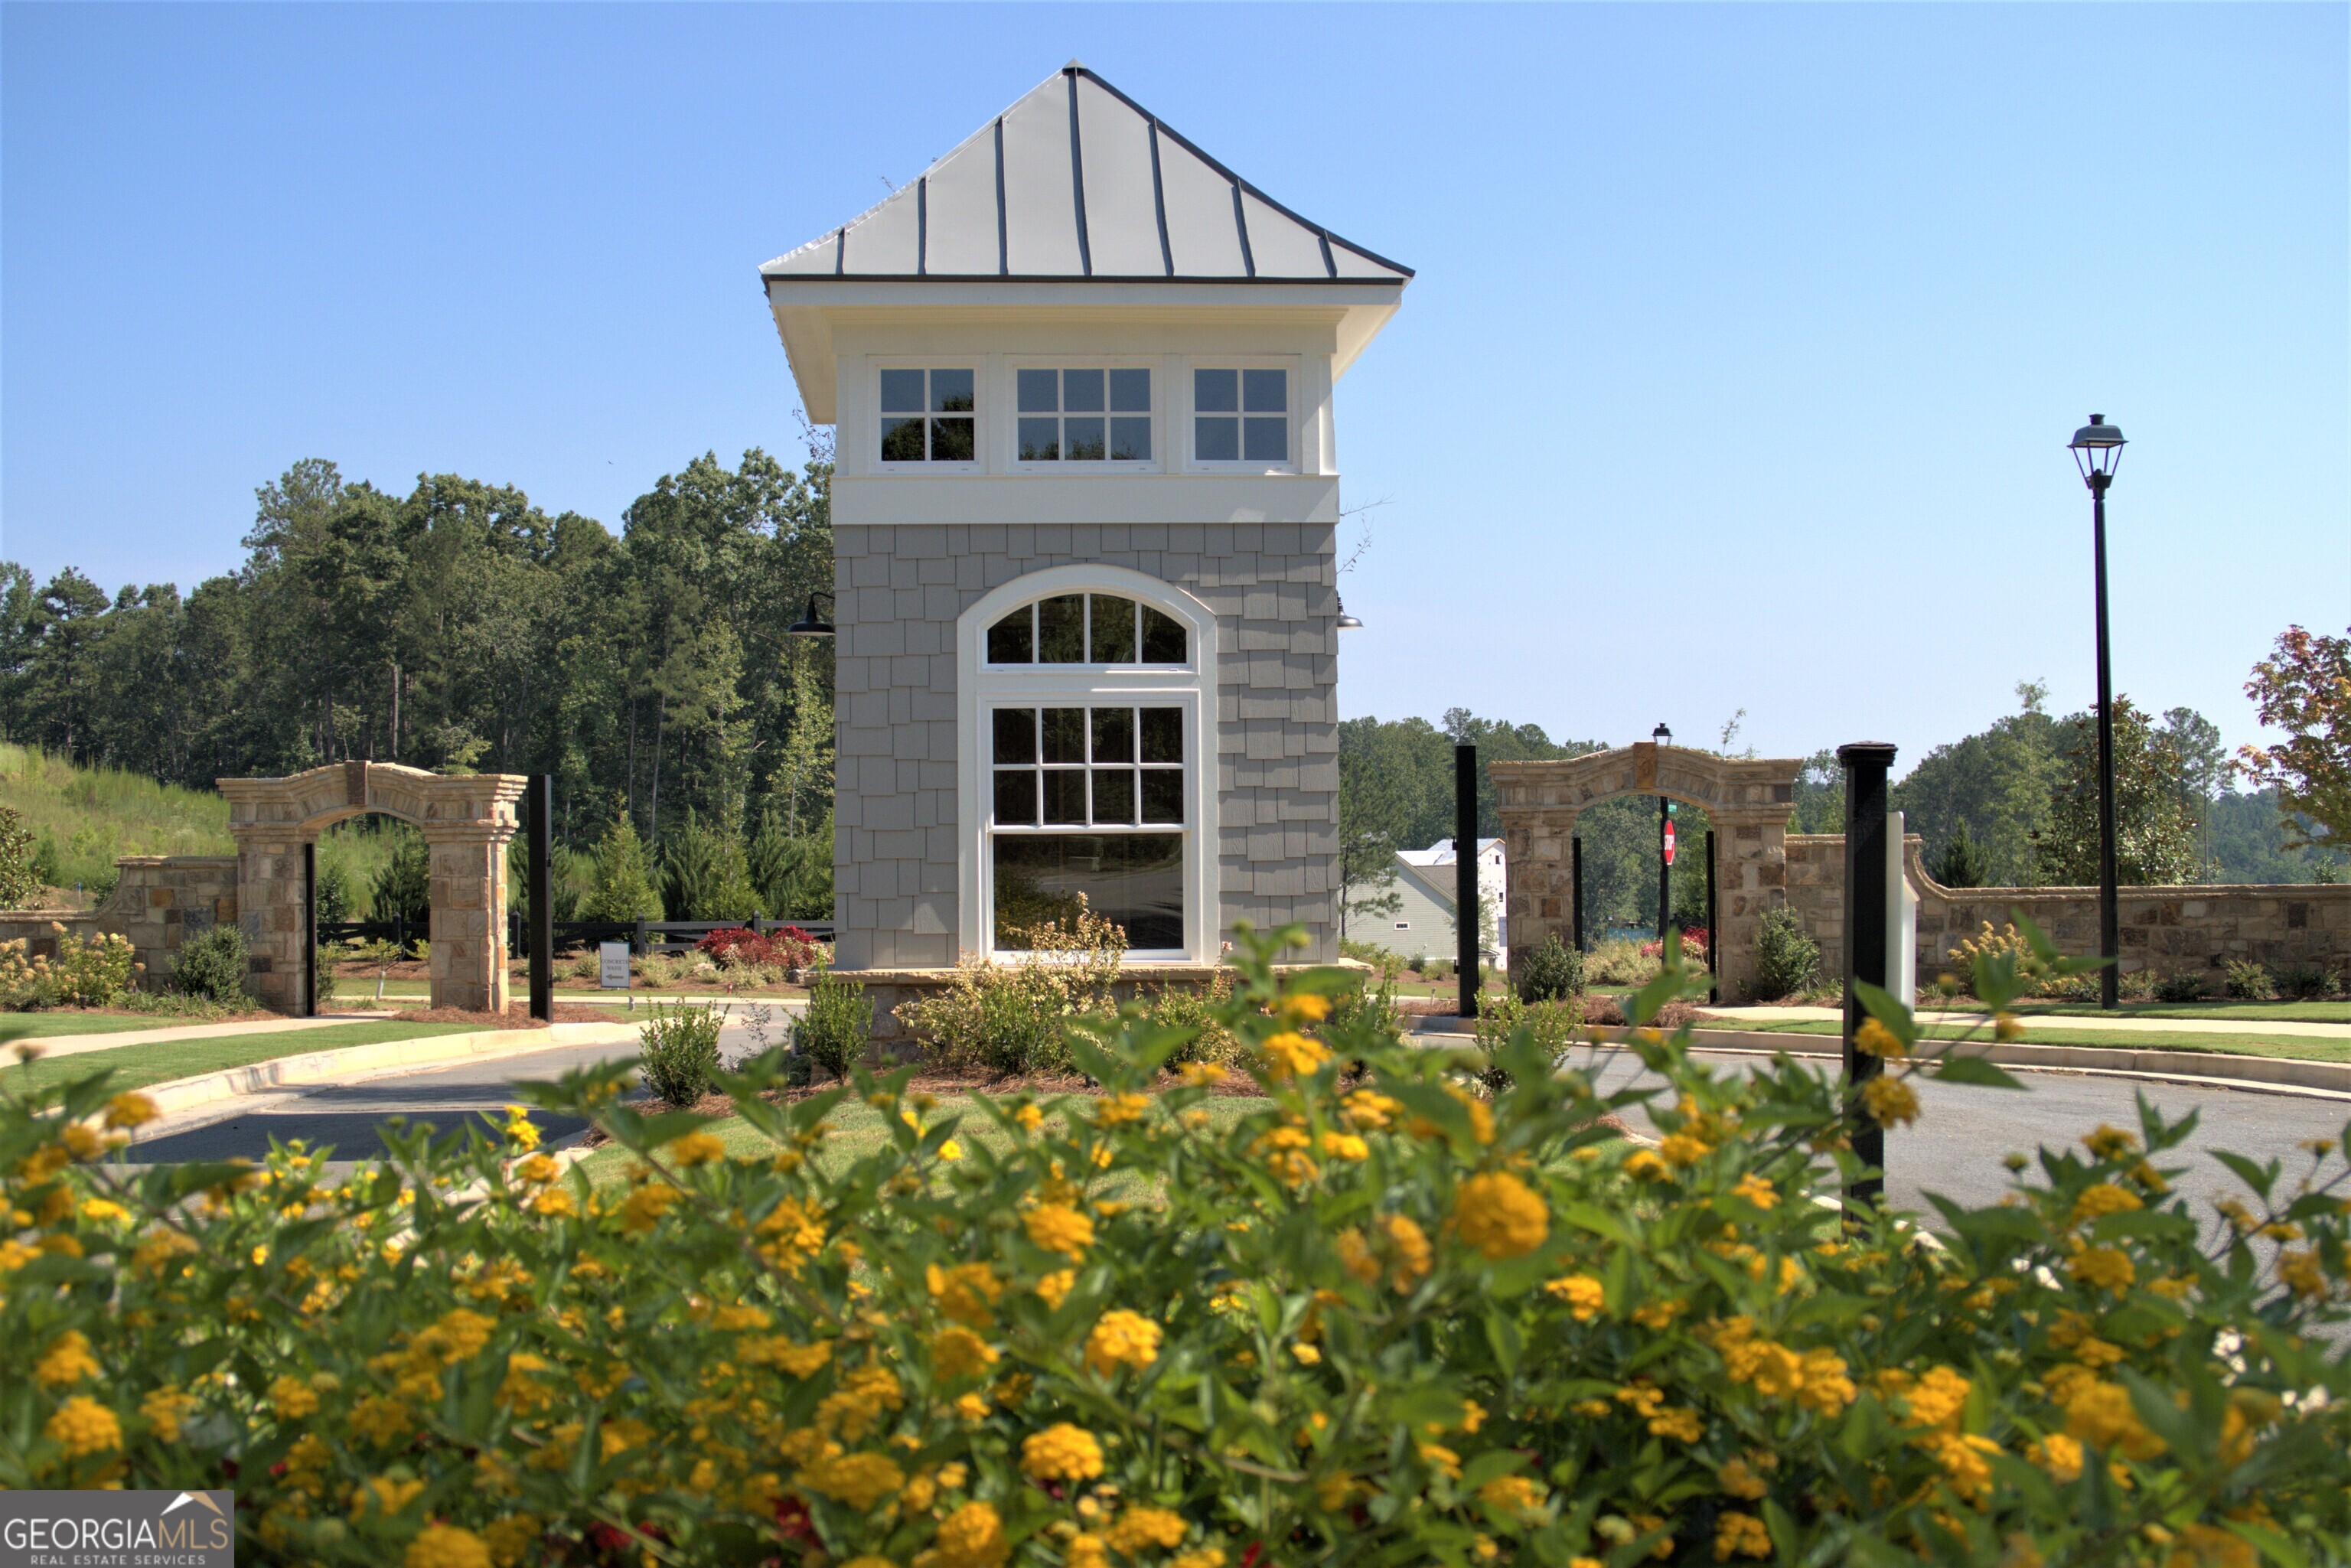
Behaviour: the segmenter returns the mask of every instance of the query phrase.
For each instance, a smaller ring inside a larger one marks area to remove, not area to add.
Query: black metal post
[[[534,1019],[552,1021],[553,904],[551,880],[552,783],[549,774],[532,775],[528,790],[529,805],[528,851],[530,1014]]]
[[[1573,895],[1573,928],[1574,950],[1580,954],[1585,951],[1584,890],[1582,839],[1579,835],[1572,838]]]
[[[1886,987],[1889,971],[1886,933],[1887,780],[1896,747],[1886,743],[1855,743],[1839,747],[1837,755],[1846,772],[1844,841],[1843,1059],[1847,1092],[1847,1112],[1853,1154],[1863,1166],[1884,1171],[1884,1132],[1861,1101],[1859,1089],[1883,1069],[1880,1058],[1855,1050],[1855,1038],[1867,1014],[1857,996],[1856,980]],[[1858,1179],[1846,1189],[1846,1201],[1875,1206],[1883,1199],[1883,1175]]]
[[[2110,1010],[2118,1007],[2118,903],[2111,680],[2108,632],[2108,602],[2104,499],[2113,476],[2105,473],[2092,473],[2087,480],[2094,497],[2094,529],[2100,836],[2100,953],[2106,962],[2101,972],[2101,1007]]]
[[[1720,940],[1716,857],[1717,837],[1715,831],[1709,827],[1706,838],[1707,914],[1708,924],[1707,954],[1710,979],[1708,1001],[1711,1006],[1719,1002],[1719,959]]]
[[[1661,795],[1658,800],[1657,860],[1659,879],[1657,927],[1661,956],[1670,918],[1670,866],[1667,859],[1666,847],[1670,817],[1669,801]]]
[[[317,881],[316,845],[313,841],[304,843],[303,868],[304,875],[303,958],[304,1016],[318,1017],[317,965]]]
[[[1477,843],[1479,827],[1477,748],[1473,744],[1456,745],[1457,960],[1458,964],[1458,1015],[1465,1019],[1477,1018],[1479,984],[1480,977]]]

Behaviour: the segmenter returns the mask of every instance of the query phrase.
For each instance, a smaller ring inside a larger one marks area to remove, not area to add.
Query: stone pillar
[[[1563,946],[1573,946],[1574,920],[1573,845],[1577,813],[1567,810],[1537,812],[1521,821],[1505,823],[1506,908],[1509,917],[1509,966],[1513,973],[1555,933]]]
[[[505,1014],[508,1000],[507,939],[507,847],[517,828],[508,810],[507,821],[423,823],[431,877],[431,1006]]]
[[[1755,939],[1762,913],[1787,904],[1786,809],[1775,807],[1764,812],[1735,811],[1719,807],[1711,815],[1717,835],[1717,879],[1718,917],[1722,929],[1713,936],[1718,989],[1725,1004],[1753,1000],[1758,967]]]
[[[276,1011],[298,1016],[308,1011],[303,947],[305,884],[303,849],[316,835],[278,824],[233,824],[232,831],[238,851],[236,909],[249,951],[247,986],[257,1002]]]

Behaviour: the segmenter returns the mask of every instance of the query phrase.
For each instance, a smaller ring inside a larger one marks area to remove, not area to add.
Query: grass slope
[[[34,1089],[80,1078],[99,1070],[112,1070],[116,1075],[110,1086],[117,1092],[280,1058],[382,1042],[479,1031],[479,1024],[375,1021],[313,1030],[132,1044],[0,1068],[0,1091]]]
[[[32,834],[50,881],[69,894],[78,885],[84,907],[96,903],[115,884],[115,858],[132,854],[225,855],[234,853],[226,800],[216,792],[162,783],[145,775],[110,768],[85,768],[38,748],[0,742],[0,804],[18,812]],[[377,828],[390,819],[363,818],[332,827],[319,839],[320,868],[341,865],[356,904],[352,917],[364,918],[373,875],[392,852],[392,839]]]
[[[111,887],[116,856],[130,854],[225,854],[234,852],[226,802],[219,794],[162,784],[144,775],[113,768],[85,768],[37,748],[0,742],[0,804],[19,812],[39,848],[52,862],[53,881],[61,887]]]

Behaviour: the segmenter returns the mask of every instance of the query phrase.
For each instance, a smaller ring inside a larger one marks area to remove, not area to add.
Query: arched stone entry
[[[1756,974],[1755,931],[1761,912],[1786,904],[1786,837],[1802,759],[1729,759],[1694,750],[1643,743],[1562,760],[1495,762],[1488,769],[1496,781],[1508,853],[1507,883],[1510,965],[1513,970],[1553,933],[1572,943],[1574,892],[1571,842],[1577,816],[1588,807],[1622,795],[1662,795],[1703,807],[1717,831],[1718,932],[1714,934],[1718,984],[1724,1001],[1750,997]]]
[[[429,849],[431,1006],[504,1013],[507,1005],[506,859],[527,779],[519,774],[440,775],[392,764],[351,761],[283,778],[218,779],[218,788],[230,803],[230,829],[238,849],[238,913],[251,951],[249,985],[256,998],[272,1009],[299,1016],[311,1009],[306,988],[304,848],[333,823],[372,810],[419,826]]]

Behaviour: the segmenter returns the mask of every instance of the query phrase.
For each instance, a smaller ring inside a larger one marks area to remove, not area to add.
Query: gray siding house
[[[1332,550],[1340,501],[1332,390],[1397,307],[1411,273],[1286,209],[1075,63],[1042,83],[876,207],[761,268],[768,298],[810,418],[836,428],[837,965],[851,971],[938,969],[964,956],[1033,951],[1032,929],[1085,904],[1122,924],[1135,961],[1176,966],[1216,963],[1236,921],[1305,926],[1314,960],[1335,958],[1337,599]]]

